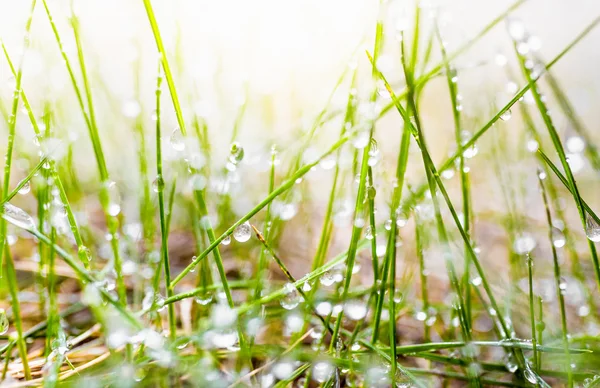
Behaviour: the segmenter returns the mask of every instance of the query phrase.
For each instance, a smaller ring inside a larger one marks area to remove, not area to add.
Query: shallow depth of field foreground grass
[[[550,49],[541,50],[544,40],[519,13],[530,1],[507,2],[491,19],[462,14],[463,26],[451,20],[452,4],[427,1],[371,1],[363,23],[340,33],[308,23],[286,42],[288,26],[281,22],[255,46],[247,46],[241,33],[234,49],[244,53],[233,65],[218,54],[226,42],[185,32],[194,15],[173,21],[172,3],[153,0],[123,1],[123,13],[135,12],[144,23],[131,22],[132,36],[115,36],[112,27],[129,20],[118,13],[86,14],[86,1],[33,0],[26,14],[17,13],[20,41],[2,40],[0,76],[7,83],[0,96],[3,163],[0,188],[0,387],[46,386],[317,387],[593,387],[600,386],[600,216],[600,138],[596,122],[581,114],[597,101],[574,96],[574,85],[555,71],[587,40],[597,41],[600,18],[582,6],[571,10],[588,18],[574,30],[557,26]],[[232,8],[232,19],[252,26],[278,22],[252,14],[240,18]],[[291,59],[296,71],[288,86],[281,87],[283,58]],[[303,45],[305,35],[334,43],[321,53]],[[343,63],[333,72],[308,71],[327,61]],[[213,48],[214,56],[204,53],[192,62],[201,43]],[[246,61],[257,51],[264,56],[245,69]],[[542,3],[532,13],[538,16],[553,6]],[[494,55],[483,54],[490,45],[500,45]],[[598,75],[598,66],[591,66],[590,81]],[[279,42],[265,50],[264,39]],[[462,26],[470,33],[457,38]]]

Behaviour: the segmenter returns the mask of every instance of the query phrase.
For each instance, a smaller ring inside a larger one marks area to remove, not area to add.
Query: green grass
[[[28,51],[14,65],[10,45],[2,43],[4,58],[16,84],[9,99],[0,98],[6,136],[0,219],[0,312],[10,319],[7,332],[0,333],[1,378],[10,386],[16,380],[29,380],[30,385],[183,386],[367,387],[494,386],[595,386],[600,365],[600,343],[593,329],[600,323],[595,299],[600,291],[600,269],[595,240],[600,237],[600,219],[595,212],[594,186],[599,172],[598,137],[586,125],[568,94],[570,86],[553,73],[553,67],[598,25],[597,17],[546,63],[540,54],[521,49],[525,38],[509,34],[503,39],[515,52],[505,69],[482,65],[523,85],[504,102],[483,94],[461,98],[462,79],[470,77],[473,68],[460,65],[469,49],[487,42],[489,32],[516,21],[509,18],[526,0],[516,1],[453,50],[443,42],[447,27],[415,6],[410,26],[393,36],[384,11],[373,24],[366,52],[357,49],[359,67],[347,67],[332,82],[325,104],[289,142],[264,128],[249,134],[253,107],[261,105],[245,81],[243,103],[236,105],[229,128],[219,128],[192,108],[198,91],[185,86],[189,76],[184,59],[185,40],[163,41],[161,13],[155,13],[151,0],[142,0],[148,24],[142,35],[158,52],[158,75],[145,79],[143,56],[133,62],[134,95],[140,111],[119,127],[118,100],[99,72],[94,51],[85,17],[75,13],[56,24],[50,2],[32,3],[25,26],[24,46],[38,46],[29,29],[44,22],[56,46],[44,47],[58,57],[69,84],[59,95],[33,92],[24,65]],[[569,162],[561,118],[586,145],[579,154],[590,166],[578,174]],[[447,125],[439,130],[429,121],[431,89],[449,108],[434,110]],[[65,127],[76,116],[87,137],[70,142]],[[120,152],[136,152],[135,166],[111,170]],[[31,126],[38,149],[33,153],[20,130]],[[444,131],[450,134],[450,152],[442,159],[438,150]],[[473,112],[473,98],[489,99],[490,111]],[[533,235],[535,244],[523,249],[522,235]],[[268,168],[254,170],[253,161],[258,155]],[[256,136],[262,150],[253,149],[249,136]],[[380,64],[395,59],[393,71]],[[74,51],[66,51],[64,42],[73,41]],[[489,199],[489,183],[499,192]],[[82,159],[79,146],[92,151]],[[164,130],[172,122],[178,124],[174,132]],[[526,180],[537,171],[536,185]],[[490,237],[490,227],[503,237]],[[221,150],[223,139],[232,145]]]

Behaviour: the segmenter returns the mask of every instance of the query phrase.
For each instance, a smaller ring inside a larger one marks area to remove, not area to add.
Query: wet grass
[[[456,384],[470,386],[595,386],[600,365],[596,303],[600,274],[596,245],[600,240],[600,220],[584,197],[587,183],[598,178],[598,155],[593,132],[587,129],[551,68],[596,27],[600,19],[593,20],[547,63],[529,46],[527,25],[511,16],[525,1],[517,1],[455,50],[448,50],[440,21],[425,19],[422,8],[415,8],[411,26],[389,37],[383,15],[374,25],[374,40],[361,55],[369,71],[351,65],[339,76],[326,104],[295,144],[269,145],[262,156],[267,167],[252,183],[263,194],[243,212],[234,206],[249,188],[240,177],[252,155],[241,142],[250,95],[236,110],[231,135],[212,128],[202,116],[186,117],[183,88],[175,86],[180,66],[166,49],[151,1],[142,1],[159,56],[151,126],[138,113],[130,128],[136,136],[138,191],[121,193],[109,170],[105,127],[110,122],[99,113],[97,79],[86,65],[86,44],[77,15],[69,18],[70,30],[59,30],[46,0],[41,2],[78,104],[69,108],[82,118],[88,137],[70,143],[60,128],[59,102],[48,96],[39,113],[23,86],[23,56],[16,67],[3,42],[3,53],[16,84],[7,110],[3,108],[7,131],[2,186],[0,344],[2,379],[7,386],[77,384],[165,386],[292,386],[296,387],[371,386],[425,387]],[[499,24],[506,24],[516,60],[504,70],[512,78],[521,73],[522,84],[501,108],[474,118],[464,114],[459,80],[472,70],[456,65],[467,50],[481,41]],[[453,151],[440,164],[431,147],[438,139],[424,118],[425,89],[441,79],[451,112],[443,113],[451,125]],[[505,209],[478,213],[478,183],[472,172],[485,168],[472,159],[495,165]],[[80,186],[72,149],[85,140],[90,143],[97,174],[81,180],[95,183],[95,191]],[[517,120],[522,129],[520,156],[509,155],[510,142],[495,133],[491,162],[483,140]],[[491,221],[506,234],[506,257],[486,255],[484,225]],[[524,183],[510,180],[535,174],[539,224],[519,205],[529,193]],[[17,141],[17,119],[29,120],[39,151],[33,154]],[[583,181],[570,160],[575,152],[590,164],[592,178]],[[392,44],[398,49],[397,75],[379,61]],[[176,232],[192,236],[180,245],[193,247],[194,256],[179,257]],[[338,137],[325,147],[320,136],[324,125],[336,126]],[[574,132],[564,134],[550,110],[555,104]],[[224,162],[214,147],[220,135],[232,141]],[[173,110],[178,127],[167,137],[164,130],[166,110]],[[516,157],[527,167],[517,174],[502,170]],[[89,201],[98,201],[101,221],[90,222]],[[12,166],[16,155],[33,166],[16,174]],[[384,129],[382,117],[396,117],[392,138]],[[321,211],[295,225],[316,202],[323,204]],[[36,6],[33,0],[26,26],[26,48]],[[29,197],[37,206],[24,210],[12,204]],[[575,136],[584,146],[576,152],[564,144]],[[385,172],[381,158],[395,160],[394,172]],[[314,170],[330,170],[328,179],[314,180]],[[76,51],[67,53],[62,42],[73,39]],[[498,273],[496,260],[507,260],[506,273]],[[445,271],[432,267],[437,255],[444,262]],[[333,101],[336,93],[345,93],[341,107]],[[295,243],[305,248],[300,255],[293,252]],[[547,99],[541,89],[550,89],[554,100]],[[163,95],[163,76],[171,103]],[[580,223],[568,222],[576,210]],[[35,252],[36,261],[28,258],[23,251]],[[393,141],[391,156],[383,149]],[[405,87],[393,88],[392,78]],[[417,181],[407,173],[418,170]],[[579,299],[567,290],[580,290]],[[23,273],[34,274],[32,282]]]

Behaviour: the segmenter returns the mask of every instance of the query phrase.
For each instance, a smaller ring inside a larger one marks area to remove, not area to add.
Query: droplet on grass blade
[[[0,308],[0,335],[4,334],[8,331],[9,327],[9,321],[6,313],[4,309]]]
[[[295,286],[291,283],[287,283],[284,288],[285,294],[281,300],[280,298],[280,303],[283,308],[287,310],[291,310],[298,306],[302,300],[302,297],[297,290]]]
[[[152,185],[153,191],[157,193],[163,191],[165,184],[164,185],[164,180],[161,176],[157,176],[153,182]]]
[[[250,224],[247,220],[246,222],[238,226],[233,233],[234,238],[239,242],[245,242],[249,240],[251,236],[251,232],[252,232]]]
[[[535,372],[532,371],[530,367],[526,367],[523,373],[524,376],[527,381],[532,384],[537,384],[537,377],[535,373]]]
[[[170,142],[171,147],[176,151],[182,151],[185,149],[185,145],[184,138],[179,128],[175,128],[171,135],[169,140]]]
[[[195,301],[199,304],[203,306],[208,305],[213,299],[214,295],[215,294],[209,291],[204,291],[196,296]]]
[[[320,283],[325,286],[331,286],[334,282],[335,284],[335,279],[333,275],[330,271],[326,271],[321,277],[320,279]]]
[[[556,227],[552,227],[551,235],[552,237],[552,244],[557,248],[562,248],[566,243],[565,235],[564,234],[560,229]]]
[[[328,362],[324,361],[321,361],[314,364],[312,368],[312,377],[316,382],[322,383],[326,381],[330,378],[334,371],[334,367]]]
[[[533,251],[537,244],[534,238],[529,234],[526,233],[516,238],[513,244],[513,248],[514,252],[520,255],[524,255],[529,253]]]
[[[346,315],[349,319],[356,321],[363,319],[367,313],[367,306],[363,301],[359,300],[350,300],[345,303],[343,308]]]
[[[18,191],[19,194],[24,195],[28,194],[29,193],[31,189],[30,183],[28,180]]]
[[[18,227],[25,229],[35,229],[35,223],[32,217],[27,213],[23,210],[9,203],[4,204],[2,217],[7,221]]]
[[[585,147],[585,142],[581,137],[577,136],[570,136],[566,141],[566,146],[567,150],[571,153],[580,153],[584,151]]]
[[[596,221],[590,214],[586,213],[586,229],[585,227],[587,238],[593,242],[600,242],[600,226]]]
[[[511,119],[512,117],[512,113],[510,109],[509,109],[505,111],[500,115],[500,119],[503,121],[507,121]]]
[[[226,246],[230,244],[231,242],[231,236],[229,235],[225,237],[221,242],[222,245]]]
[[[372,229],[370,225],[365,229],[365,238],[369,240],[372,240],[374,238],[374,234]]]
[[[244,156],[244,149],[239,142],[235,142],[231,144],[230,149],[229,161],[234,165],[236,165],[243,160]]]

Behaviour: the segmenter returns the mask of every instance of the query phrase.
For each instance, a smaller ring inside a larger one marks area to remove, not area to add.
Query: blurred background
[[[364,49],[371,50],[377,17],[385,21],[385,50],[377,65],[398,91],[404,86],[399,57],[398,29],[410,29],[414,7],[413,1],[333,0],[282,1],[278,0],[171,1],[153,0],[153,4],[174,75],[188,129],[195,117],[206,122],[212,150],[210,162],[216,172],[224,169],[235,124],[239,118],[238,140],[247,153],[238,171],[241,179],[231,193],[238,193],[231,205],[238,216],[244,214],[265,196],[269,149],[276,142],[285,167],[301,135],[310,129],[331,95],[328,112],[337,114],[317,131],[316,140],[307,152],[318,156],[338,138],[349,85],[348,75],[333,94],[337,81],[347,70],[359,66],[357,92],[365,101],[375,88]],[[123,213],[130,221],[137,218],[140,183],[135,125],[140,120],[147,135],[149,162],[152,167],[154,142],[152,119],[157,68],[156,48],[142,1],[122,0],[89,1],[47,0],[67,54],[75,65],[77,53],[69,20],[73,12],[79,20],[84,54],[90,76],[98,125],[111,176],[120,187]],[[72,142],[75,173],[87,193],[98,191],[96,165],[88,135],[73,89],[43,7],[39,0],[33,19],[31,45],[24,58],[23,88],[39,117],[47,106],[52,110],[57,135],[64,143]],[[542,226],[544,219],[536,182],[535,163],[524,147],[522,122],[514,110],[512,120],[499,123],[482,139],[477,157],[471,161],[475,209],[482,238],[490,249],[508,249],[500,236],[503,230],[490,226],[497,223],[496,215],[505,211],[499,190],[503,184],[494,166],[489,145],[503,139],[502,168],[510,182],[518,186],[517,211]],[[504,21],[500,23],[454,63],[459,75],[458,87],[462,97],[464,130],[474,133],[525,84],[518,70]],[[600,3],[594,0],[528,0],[513,13],[534,38],[531,45],[543,59],[550,60],[600,13]],[[596,107],[599,91],[600,31],[593,31],[552,69],[591,134],[598,140],[600,112]],[[444,0],[422,0],[423,30],[429,31],[436,17],[449,52],[456,50],[511,5],[510,1]],[[451,108],[445,77],[439,77],[427,85],[421,98],[424,126],[435,159],[440,162],[455,148]],[[377,124],[376,136],[382,156],[374,173],[378,192],[389,193],[398,150],[401,122],[393,109]],[[331,174],[325,167],[306,176],[310,182],[295,201],[295,211],[305,214],[298,226],[316,225],[316,231],[306,231],[317,238]],[[28,1],[4,1],[0,7],[0,34],[16,66],[21,58],[25,25],[30,5]],[[35,163],[36,142],[26,115],[20,110],[17,121],[15,185]],[[583,156],[576,170],[584,195],[590,203],[598,205],[600,183]],[[14,80],[5,61],[0,59],[0,100],[4,114],[10,110]],[[178,127],[166,85],[163,89],[163,124],[165,139]],[[409,184],[418,185],[424,181],[422,162],[414,146],[408,169]],[[565,120],[558,111],[554,117],[558,128],[565,137],[570,134]],[[34,205],[34,198],[19,198],[14,201],[30,211]],[[440,61],[439,47],[434,45],[429,68]],[[381,200],[378,218],[386,220],[387,204]],[[7,131],[6,121],[0,121],[0,131]],[[352,188],[348,188],[348,202],[353,203]],[[74,69],[81,86],[79,66]],[[340,250],[347,240],[342,232]],[[380,104],[389,102],[382,92]],[[347,169],[350,158],[341,158]],[[1,153],[7,143],[0,140]],[[457,189],[456,179],[448,187]],[[577,220],[569,201],[570,214]],[[440,264],[440,277],[446,272]]]

